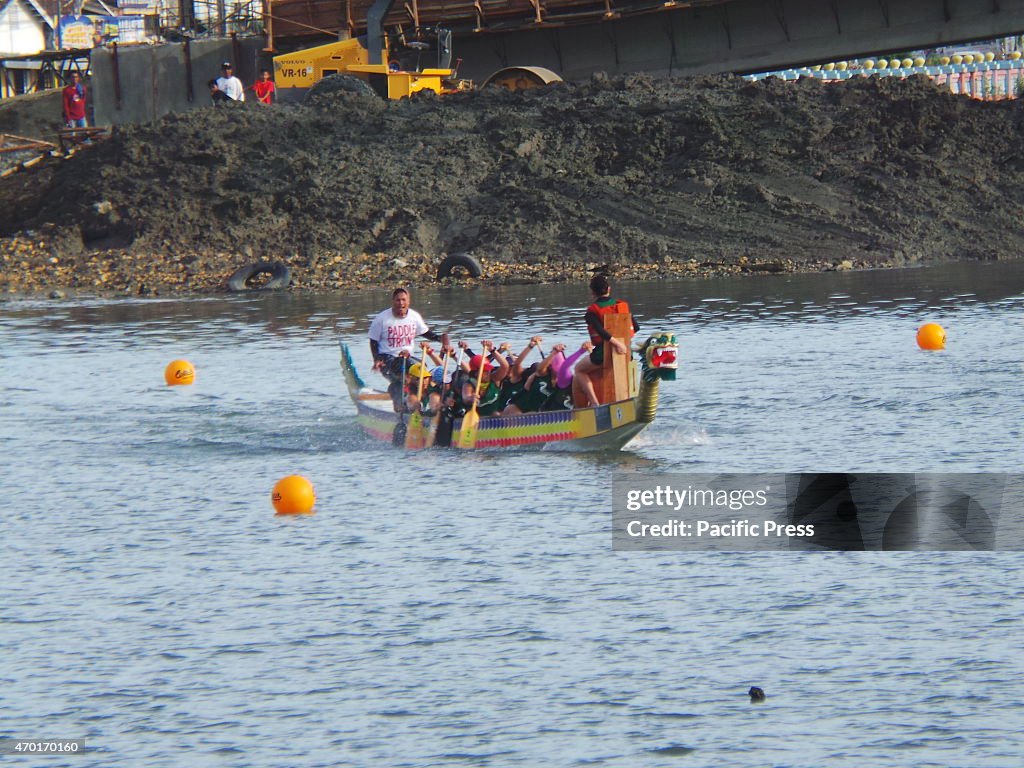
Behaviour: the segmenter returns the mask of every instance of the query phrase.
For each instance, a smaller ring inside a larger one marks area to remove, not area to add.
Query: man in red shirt
[[[87,128],[86,111],[86,90],[79,73],[74,72],[70,74],[71,83],[63,89],[63,119],[67,128]]]
[[[272,104],[276,94],[276,88],[275,83],[271,80],[269,71],[263,70],[261,73],[260,80],[255,83],[252,88],[257,98],[258,103],[266,105]]]

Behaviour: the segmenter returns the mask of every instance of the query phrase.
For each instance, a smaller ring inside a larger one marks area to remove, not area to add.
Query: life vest
[[[630,310],[628,305],[625,301],[619,300],[614,300],[614,302],[605,306],[600,306],[599,302],[595,302],[586,308],[588,313],[592,311],[596,313],[601,317],[602,325],[604,324],[604,316],[612,314],[630,314]],[[588,324],[588,331],[592,343],[596,346],[598,346],[604,343],[604,339]],[[633,335],[632,327],[631,325],[627,342],[632,339]]]

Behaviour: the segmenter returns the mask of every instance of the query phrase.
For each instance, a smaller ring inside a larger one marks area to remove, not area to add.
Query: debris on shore
[[[980,102],[950,93],[923,77],[749,82],[733,76],[663,79],[634,75],[511,93],[500,89],[441,97],[428,93],[394,103],[346,92],[324,94],[304,105],[231,104],[169,115],[153,123],[116,128],[109,140],[0,180],[0,292],[37,293],[65,290],[134,295],[219,292],[234,269],[254,261],[284,261],[291,269],[294,287],[317,289],[434,281],[438,263],[448,254],[467,251],[484,264],[484,280],[495,283],[584,280],[593,265],[609,263],[620,279],[897,266],[935,261],[1016,258],[1024,251],[1024,106],[1020,101]]]

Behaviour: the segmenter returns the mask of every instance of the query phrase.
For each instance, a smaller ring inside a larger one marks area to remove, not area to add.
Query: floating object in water
[[[750,688],[748,692],[752,703],[757,703],[765,701],[766,695],[762,688],[754,686]]]
[[[165,380],[168,386],[185,385],[190,385],[194,383],[195,377],[195,368],[188,360],[179,359],[171,362],[165,369]]]
[[[314,489],[309,480],[299,475],[292,475],[281,479],[275,485],[272,491],[272,502],[277,514],[308,514],[312,512],[316,499]]]
[[[946,335],[945,331],[941,325],[934,323],[928,323],[921,326],[918,331],[916,337],[918,346],[922,349],[934,351],[944,349],[945,345]]]

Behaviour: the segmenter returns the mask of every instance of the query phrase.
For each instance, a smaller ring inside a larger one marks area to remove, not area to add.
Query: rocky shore
[[[516,93],[497,91],[389,102],[353,93],[327,93],[305,105],[207,107],[144,125],[119,127],[106,140],[0,179],[0,291],[7,295],[42,294],[158,295],[221,292],[234,269],[257,260],[282,261],[291,268],[293,289],[328,289],[375,285],[436,283],[437,266],[447,254],[469,252],[484,266],[483,281],[494,283],[581,281],[603,263],[621,280],[886,267],[941,261],[1017,258],[1024,250],[1024,107],[1018,101],[978,102],[951,94],[923,78],[749,83],[729,76],[681,79],[632,76]],[[0,126],[11,123],[8,104],[0,108]]]

